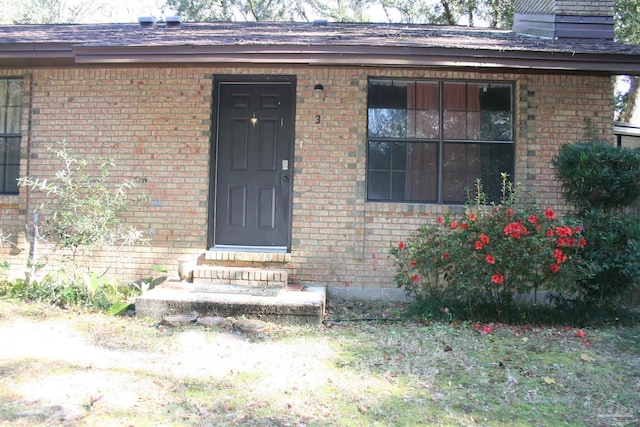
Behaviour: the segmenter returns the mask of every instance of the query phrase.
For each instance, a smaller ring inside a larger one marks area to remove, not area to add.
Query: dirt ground
[[[151,324],[138,319],[85,314],[37,305],[23,305],[0,301],[0,384],[4,391],[0,392],[0,425],[110,425],[119,413],[145,414],[146,409],[154,411],[175,399],[170,397],[182,383],[203,378],[215,378],[233,380],[234,376],[251,375],[255,372],[268,371],[270,375],[260,375],[260,380],[254,383],[251,394],[272,393],[284,388],[307,390],[322,386],[330,379],[315,367],[324,365],[333,355],[327,341],[310,340],[301,345],[299,339],[291,343],[238,333],[231,326],[231,322],[217,327],[215,333],[204,327],[174,327]],[[398,313],[397,307],[374,304],[349,303],[328,307],[327,322],[358,319],[391,318]],[[286,336],[288,328],[271,325],[265,336],[272,334]],[[155,425],[139,419],[129,425]],[[242,419],[242,414],[233,413],[234,419]],[[298,379],[300,385],[292,384],[292,379]]]

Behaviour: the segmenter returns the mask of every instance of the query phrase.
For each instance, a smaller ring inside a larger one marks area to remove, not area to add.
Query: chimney
[[[556,39],[580,38],[587,39],[614,40],[614,0],[514,0],[514,16],[513,31],[518,33]]]

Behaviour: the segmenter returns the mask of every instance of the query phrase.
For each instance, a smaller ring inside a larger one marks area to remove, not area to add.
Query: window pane
[[[18,174],[18,165],[11,165],[6,167],[5,182],[5,187],[4,193],[18,193],[18,186],[17,182]]]
[[[20,165],[20,138],[0,138],[0,193],[18,193],[18,185],[17,181]]]
[[[368,170],[390,170],[391,148],[391,144],[384,142],[378,142],[370,141],[368,145]]]
[[[6,120],[5,133],[20,133],[20,123],[21,107],[6,107]]]
[[[406,183],[405,200],[412,201],[433,202],[437,201],[438,175],[438,145],[435,141],[434,143],[416,143],[408,144],[407,168]]]
[[[392,169],[397,171],[398,170],[402,170],[402,171],[406,170],[407,160],[407,143],[392,143]]]
[[[407,87],[409,82],[405,81],[389,80],[370,80],[368,94],[368,108],[381,109],[407,109]]]
[[[482,83],[444,83],[443,88],[443,93],[445,109],[444,114],[444,138],[451,140],[473,140],[496,141],[512,141],[512,104],[511,100],[512,94],[511,85]]]
[[[408,121],[406,109],[368,109],[368,133],[370,137],[387,138],[406,138],[408,134],[407,129],[407,123]]]
[[[438,142],[428,143],[374,142],[369,142],[368,179],[367,184],[369,200],[385,200],[430,202],[437,201],[438,169]]]
[[[368,99],[368,120],[369,128],[368,133],[370,137],[393,137],[402,138],[408,136],[407,125],[408,120],[407,110],[408,106],[407,99],[407,86],[409,83],[404,81],[384,80],[371,80],[369,84]]]
[[[7,164],[13,164],[18,165],[20,161],[20,142],[19,138],[8,138],[5,140],[6,150],[6,155],[5,159]]]
[[[480,93],[480,102],[482,113],[482,140],[505,141],[510,141],[513,139],[512,128],[512,89],[511,85],[499,84],[489,84]]]
[[[17,107],[21,106],[22,102],[22,80],[11,79],[13,80],[8,80],[7,91],[8,89],[8,106],[12,106]]]
[[[444,139],[466,139],[466,112],[456,111],[444,111]]]
[[[501,193],[501,173],[506,172],[513,179],[514,149],[513,144],[498,144],[482,143],[478,144],[466,143],[445,143],[444,148],[444,172],[443,195],[445,203],[466,203],[468,191],[473,196],[475,192],[475,185],[476,179],[481,179],[484,191],[488,196],[490,201],[499,202]]]
[[[439,137],[439,111],[440,107],[439,82],[416,82],[415,84],[408,86],[408,95],[409,109],[412,110],[410,116],[409,133],[411,137],[430,139],[435,139]]]
[[[391,177],[392,177],[391,186],[392,192],[389,200],[398,201],[405,201],[405,188],[406,174],[403,170],[402,172],[392,172]]]

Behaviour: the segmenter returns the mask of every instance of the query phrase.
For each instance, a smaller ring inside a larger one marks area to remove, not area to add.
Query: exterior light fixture
[[[324,95],[324,89],[323,85],[319,84],[316,84],[314,88],[313,93],[314,98],[322,98]]]

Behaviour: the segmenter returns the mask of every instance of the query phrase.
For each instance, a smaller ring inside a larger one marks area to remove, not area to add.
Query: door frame
[[[288,215],[288,226],[286,231],[287,253],[291,250],[294,175],[295,123],[297,99],[296,94],[297,79],[295,75],[268,75],[264,74],[256,75],[221,74],[213,76],[213,84],[211,110],[211,121],[209,179],[208,218],[207,249],[215,249],[217,178],[219,114],[220,102],[219,96],[221,84],[228,83],[266,85],[276,83],[285,83],[289,85],[289,94],[291,101],[291,122],[289,164],[289,181],[290,185]]]

